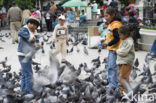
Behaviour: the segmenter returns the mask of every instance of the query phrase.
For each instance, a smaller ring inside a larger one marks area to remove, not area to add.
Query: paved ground
[[[92,68],[91,60],[97,58],[99,55],[102,62],[104,58],[107,57],[108,53],[109,52],[105,49],[103,49],[100,55],[97,51],[97,49],[88,49],[89,53],[89,55],[84,54],[83,50],[84,46],[80,45],[78,45],[78,47],[74,47],[74,52],[69,54],[68,53],[67,60],[70,61],[77,69],[80,63],[82,63],[86,62],[90,68],[91,66]],[[8,64],[12,65],[12,71],[14,71],[18,72],[20,70],[20,66],[17,55],[16,54],[18,44],[11,44],[11,37],[8,38],[4,37],[3,36],[3,40],[7,41],[5,42],[0,41],[0,47],[2,47],[5,49],[0,49],[0,61],[4,59],[4,57],[8,57]],[[49,60],[48,55],[50,50],[50,46],[49,45],[45,45],[45,54],[41,53],[41,50],[37,52],[35,60],[41,63],[41,66],[44,67],[44,66],[49,64]],[[148,53],[144,51],[138,51],[136,52],[135,53],[137,59],[138,57],[140,64],[139,66],[141,70],[143,70],[142,69],[144,62],[145,55]],[[104,65],[103,63],[99,69],[99,70],[104,69]],[[80,50],[80,51],[78,54],[76,51],[77,48],[81,49]],[[57,56],[59,60],[61,60],[61,56],[60,54]],[[80,77],[86,76],[85,75],[85,73],[82,73]],[[2,31],[4,34],[9,32],[11,31]],[[69,46],[68,49],[71,49],[71,46]],[[152,70],[153,72],[153,68],[151,68]]]
[[[76,47],[74,47],[74,52],[67,55],[67,60],[73,64],[76,68],[77,69],[80,63],[84,63],[86,62],[89,68],[91,68],[93,64],[91,64],[91,60],[97,58],[99,56],[100,56],[101,63],[106,56],[107,58],[108,52],[106,49],[102,49],[102,51],[100,55],[97,51],[97,49],[88,49],[89,55],[84,54],[83,50],[84,46],[83,45],[79,45]],[[4,37],[1,39],[6,41],[4,42],[3,43],[0,39],[0,47],[2,47],[5,49],[0,49],[0,61],[4,60],[5,57],[7,57],[8,59],[7,65],[8,64],[12,66],[12,70],[11,71],[19,72],[20,70],[20,66],[16,52],[17,52],[17,48],[18,44],[12,44],[11,41],[12,41],[11,37]],[[45,65],[49,65],[49,51],[51,50],[49,45],[45,45],[44,48],[45,48],[45,52],[44,54],[39,50],[36,55],[35,61],[37,61],[41,63],[42,70]],[[140,59],[139,60],[139,68],[142,72],[144,63],[145,65],[144,59],[147,53],[148,52],[142,51],[138,51],[136,52],[135,53],[136,58]],[[141,77],[137,77],[136,80],[132,80],[131,78],[131,82],[132,86],[136,85],[136,82],[138,82],[140,78]],[[79,78],[85,78],[88,74],[86,72],[82,71],[81,76],[80,74]],[[156,62],[152,61],[150,67],[152,74],[154,71],[154,69],[153,64]],[[102,64],[101,67],[96,70],[96,72],[101,71],[99,70],[105,69],[105,64]],[[10,32],[11,31],[1,31],[2,35],[3,34]],[[59,60],[60,61],[61,59],[61,57],[60,53],[57,57]],[[76,52],[77,48],[81,49],[79,53]],[[69,46],[68,49],[71,49],[72,47],[73,46]],[[155,77],[153,77],[154,82],[155,81]],[[137,74],[140,74],[140,72],[137,72]],[[140,102],[138,103],[143,103],[141,102]],[[0,66],[1,68],[1,64]]]

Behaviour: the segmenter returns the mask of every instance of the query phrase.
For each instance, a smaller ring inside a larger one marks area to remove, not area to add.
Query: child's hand
[[[107,47],[109,45],[107,44],[102,44],[103,47]]]
[[[105,41],[105,39],[101,39],[101,43]]]
[[[42,45],[38,44],[37,43],[36,48],[40,49],[42,47],[40,46]]]
[[[35,38],[33,38],[29,41],[33,44],[35,43]]]
[[[104,37],[102,40],[101,38],[101,43],[105,41],[106,39]]]

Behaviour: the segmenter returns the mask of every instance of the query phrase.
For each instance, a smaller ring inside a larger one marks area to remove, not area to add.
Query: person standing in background
[[[52,31],[52,14],[48,9],[44,15],[47,27],[48,32],[49,31]]]
[[[111,8],[116,8],[117,10],[118,6],[118,2],[114,0],[112,0],[112,1],[109,6],[113,7]]]
[[[10,27],[12,35],[12,43],[15,44],[15,42],[18,42],[18,37],[17,33],[21,26],[22,14],[22,10],[17,6],[16,5],[15,1],[14,3],[13,1],[12,6],[8,11],[7,17],[10,24]]]
[[[50,12],[51,11],[54,15],[55,13],[57,8],[54,2],[51,2]]]
[[[140,28],[137,20],[134,16],[134,14],[131,10],[131,12],[129,12],[129,23],[131,23],[135,25],[135,30],[133,34],[134,45],[135,51],[138,51],[139,49],[138,39],[142,38],[141,37],[139,32],[140,30]]]
[[[41,33],[42,31],[42,15],[41,10],[38,6],[36,12],[37,13],[40,19],[40,26],[38,28]]]
[[[94,1],[92,7],[93,18],[95,21],[96,18],[98,6],[96,2],[97,1]]]
[[[28,20],[31,15],[31,13],[29,9],[27,8],[29,7],[26,7],[22,14],[22,24],[23,26],[26,25]]]

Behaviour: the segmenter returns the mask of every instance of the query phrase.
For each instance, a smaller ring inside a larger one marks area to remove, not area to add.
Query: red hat
[[[143,19],[139,18],[136,20],[140,21]]]

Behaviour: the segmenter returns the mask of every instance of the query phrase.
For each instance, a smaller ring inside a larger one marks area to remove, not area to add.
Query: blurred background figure
[[[80,25],[86,21],[86,15],[84,11],[85,10],[82,10],[80,16]]]
[[[28,20],[31,15],[31,13],[27,6],[26,5],[25,9],[22,14],[22,26],[26,25]]]
[[[8,11],[7,17],[8,19],[9,24],[10,22],[10,27],[12,35],[12,43],[15,44],[15,42],[18,42],[18,37],[17,33],[21,26],[22,14],[22,10],[17,6],[16,5],[15,1],[14,3],[13,1],[12,6]]]
[[[50,10],[46,10],[45,15],[44,13],[44,17],[46,22],[47,29],[48,31],[52,31],[52,12],[51,14]]]
[[[92,10],[93,16],[94,21],[96,18],[97,13],[98,5],[95,0],[94,2],[93,0]]]

